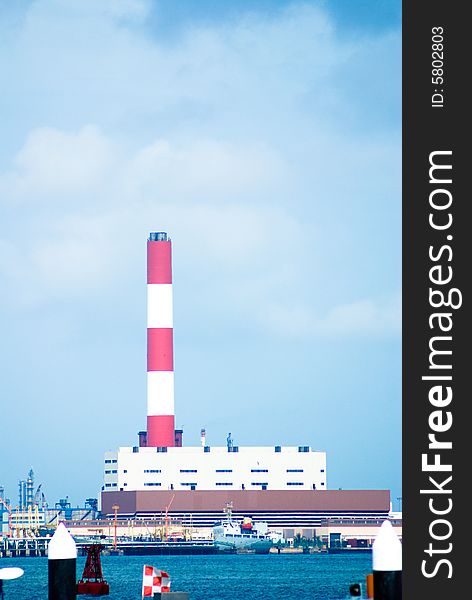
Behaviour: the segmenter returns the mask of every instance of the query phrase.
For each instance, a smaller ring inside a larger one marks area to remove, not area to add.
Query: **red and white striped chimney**
[[[147,245],[147,288],[148,292],[147,343],[147,446],[156,447],[169,447],[175,445],[174,421],[174,383],[173,360],[173,317],[171,241],[164,232],[150,233]]]

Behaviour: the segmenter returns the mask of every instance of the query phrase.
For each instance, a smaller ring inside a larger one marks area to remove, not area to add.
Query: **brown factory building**
[[[113,506],[117,506],[118,519],[154,518],[162,516],[168,507],[168,517],[179,519],[185,526],[191,523],[196,527],[211,527],[216,522],[222,519],[224,508],[231,503],[234,518],[250,517],[259,521],[266,521],[270,527],[289,528],[318,528],[325,519],[351,518],[356,519],[379,519],[387,517],[390,510],[390,492],[386,490],[217,490],[207,491],[199,490],[151,491],[113,491],[101,492],[101,508],[103,516],[112,517],[114,513]]]

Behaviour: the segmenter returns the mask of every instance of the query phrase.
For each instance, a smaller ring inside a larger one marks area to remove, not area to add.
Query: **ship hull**
[[[248,542],[246,543],[242,542],[236,543],[222,539],[216,540],[215,538],[215,545],[220,552],[237,552],[241,550],[254,552],[257,554],[269,554],[270,549],[273,545],[271,540],[260,540],[253,542]]]

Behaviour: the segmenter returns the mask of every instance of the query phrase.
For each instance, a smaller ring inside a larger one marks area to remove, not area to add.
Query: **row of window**
[[[161,469],[145,469],[143,472],[146,474],[153,473],[161,473]],[[286,473],[303,473],[305,469],[286,469]],[[180,473],[196,473],[199,471],[196,469],[180,469]],[[267,469],[251,469],[251,473],[267,473],[270,471]],[[215,472],[220,473],[232,473],[234,469],[216,469]],[[117,473],[117,470],[105,470],[105,474]],[[326,471],[321,468],[320,472],[324,473]],[[128,472],[125,468],[122,472],[126,473]],[[104,461],[107,462],[112,462],[110,461]]]
[[[117,463],[117,459],[106,459],[105,462],[105,464],[112,464]]]
[[[233,486],[233,482],[216,482],[215,486]],[[143,485],[149,487],[154,486],[161,486],[161,483],[153,482],[145,482]],[[302,486],[305,484],[302,482],[287,482],[287,486]],[[268,482],[252,482],[251,485],[254,486],[268,486]],[[186,486],[190,486],[190,487],[199,485],[195,482],[183,482],[179,485]],[[324,486],[324,483],[320,484]]]
[[[308,446],[299,446],[298,448],[298,452],[306,452],[306,453],[310,451],[310,447]],[[282,451],[282,447],[280,446],[275,446],[274,449],[276,453],[280,453]]]
[[[159,482],[144,482],[144,487],[160,487],[163,485]],[[180,485],[193,488],[192,489],[197,487],[197,482],[182,482]],[[252,482],[251,485],[254,486],[262,486],[265,490],[268,486],[268,482]],[[216,482],[215,486],[233,486],[233,482]],[[302,486],[305,484],[302,482],[287,482],[287,486]],[[117,483],[106,483],[104,487],[117,487]],[[326,485],[322,481],[321,486]],[[129,484],[125,483],[122,485],[126,486]]]

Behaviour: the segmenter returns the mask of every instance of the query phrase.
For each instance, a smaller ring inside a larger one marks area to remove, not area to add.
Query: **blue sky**
[[[209,444],[223,444],[229,430],[238,444],[308,444],[328,452],[328,485],[332,488],[390,488],[394,499],[401,494],[401,86],[400,2],[250,2],[114,0],[39,0],[0,4],[0,88],[0,203],[0,297],[2,422],[0,482],[16,502],[17,482],[32,465],[50,503],[67,494],[76,502],[99,493],[104,450],[135,443],[137,431],[146,425],[146,333],[145,244],[149,231],[168,231],[174,243],[176,423],[184,428],[184,442],[198,444],[200,427],[206,427]]]

